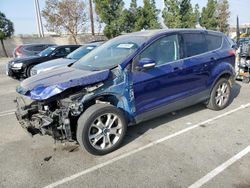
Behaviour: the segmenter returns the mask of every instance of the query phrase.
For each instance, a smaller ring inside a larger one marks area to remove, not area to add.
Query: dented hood
[[[107,79],[109,75],[110,70],[93,71],[81,70],[69,67],[61,68],[45,72],[29,78],[21,82],[20,86],[17,87],[17,92],[21,94],[29,97],[34,100],[45,100],[62,92],[70,88],[78,86],[85,86],[103,81]]]

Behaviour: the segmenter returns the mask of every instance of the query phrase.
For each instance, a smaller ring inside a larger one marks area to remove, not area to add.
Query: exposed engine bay
[[[18,120],[24,129],[25,128],[32,136],[36,134],[47,135],[51,136],[56,140],[64,141],[62,140],[73,141],[77,139],[75,134],[76,130],[76,126],[79,116],[84,110],[87,106],[83,106],[82,100],[84,96],[97,88],[101,87],[104,84],[100,83],[91,87],[87,87],[83,89],[77,88],[71,89],[61,94],[44,101],[34,101],[29,99],[25,97],[18,97],[16,100],[17,108],[16,115]]]
[[[17,88],[21,96],[16,99],[17,108],[16,115],[18,120],[22,127],[28,131],[32,135],[40,134],[41,135],[51,135],[55,140],[64,141],[76,141],[76,136],[77,122],[81,114],[90,106],[97,103],[108,103],[123,109],[132,117],[135,113],[134,102],[134,98],[132,85],[126,74],[127,73],[121,74],[119,69],[114,69],[109,76],[105,76],[97,81],[89,78],[89,85],[84,85],[81,83],[78,85],[74,84],[75,87],[68,87],[60,93],[48,98],[44,98],[43,100],[34,100],[30,94],[31,92],[22,87]],[[40,97],[47,96],[47,93],[40,95],[44,90],[41,92],[37,92]]]

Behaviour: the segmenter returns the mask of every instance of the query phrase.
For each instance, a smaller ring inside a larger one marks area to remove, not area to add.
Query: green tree
[[[76,38],[79,32],[82,32],[84,28],[84,24],[86,23],[86,14],[85,10],[86,6],[85,5],[82,1],[78,0],[46,0],[46,5],[42,12],[42,15],[46,21],[46,25],[45,26],[48,31],[56,32],[60,33],[65,32],[70,34],[73,38],[75,43],[77,43],[77,39]]]
[[[123,12],[124,4],[123,0],[94,0],[95,4],[96,12],[99,16],[102,22],[105,23],[104,34],[109,38],[111,38],[119,35],[122,31],[123,30],[121,21]]]
[[[229,31],[229,20],[230,16],[229,5],[228,0],[220,0],[218,3],[217,9],[218,19],[218,23],[219,31],[226,33]]]
[[[12,36],[14,32],[14,27],[12,22],[8,19],[6,17],[4,13],[0,12],[0,39],[2,47],[3,50],[6,57],[8,57],[8,55],[5,48],[4,44],[4,40],[7,38]]]
[[[196,12],[193,12],[192,4],[191,4],[190,0],[165,0],[165,8],[164,8],[162,13],[165,25],[170,28],[191,28],[195,27],[196,21]],[[196,10],[194,11],[200,11],[198,10],[194,9]]]
[[[135,31],[135,25],[138,15],[138,13],[137,0],[132,0],[130,4],[130,8],[128,10],[126,9],[123,11],[122,18],[121,20],[123,29],[122,29],[123,31],[128,33],[131,32]]]
[[[139,7],[137,10],[138,12],[136,21],[135,26],[135,30],[138,31],[144,29],[158,29],[160,28],[160,24],[158,20],[158,17],[159,11],[156,7],[155,2],[155,0],[144,0],[143,3],[144,3],[143,7]]]
[[[178,0],[164,0],[165,7],[164,8],[162,14],[162,16],[164,20],[164,24],[169,28],[180,28],[181,26],[181,21],[180,10],[179,5],[180,7],[180,1]]]
[[[216,12],[217,2],[216,0],[208,0],[206,7],[203,7],[201,15],[200,23],[202,27],[206,27],[204,28],[212,30],[217,30],[218,24]]]
[[[200,18],[201,14],[199,10],[199,5],[197,4],[195,4],[194,13],[195,22],[197,25],[200,21]]]
[[[183,28],[194,28],[196,23],[195,14],[194,15],[193,10],[190,0],[181,0],[180,3],[180,11],[179,16],[180,14],[180,21],[181,23],[180,27]]]

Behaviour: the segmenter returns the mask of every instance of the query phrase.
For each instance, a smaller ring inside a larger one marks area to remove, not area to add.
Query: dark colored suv
[[[198,103],[205,103],[209,109],[220,110],[228,106],[235,75],[234,67],[235,61],[235,54],[226,36],[222,33],[204,30],[180,29],[173,30],[158,30],[137,32],[117,37],[108,41],[79,60],[70,67],[58,69],[39,74],[23,81],[16,91],[30,99],[28,101],[22,97],[17,98],[17,109],[16,114],[20,124],[32,134],[50,135],[56,140],[78,141],[80,145],[92,154],[102,155],[110,152],[118,148],[124,137],[128,126]]]
[[[31,70],[34,66],[39,64],[43,62],[64,57],[75,50],[81,46],[79,45],[62,45],[58,46],[52,46],[47,48],[38,54],[38,55],[26,57],[16,58],[9,61],[6,66],[6,74],[9,76],[17,78],[26,78],[31,76]]]
[[[32,56],[36,55],[45,49],[51,46],[53,46],[56,44],[22,44],[24,45],[20,45],[15,48],[13,52],[13,57],[15,58],[17,57]]]

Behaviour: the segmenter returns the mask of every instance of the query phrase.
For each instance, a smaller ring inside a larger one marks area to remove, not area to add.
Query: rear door
[[[204,32],[193,32],[191,33],[184,33],[182,34],[184,51],[185,56],[183,64],[185,74],[187,75],[187,79],[191,79],[192,80],[192,84],[193,85],[188,88],[190,90],[190,94],[197,94],[201,92],[205,92],[208,91],[208,83],[211,72],[213,66],[217,61],[218,56],[217,55],[215,51],[213,51],[208,47],[206,38]]]

